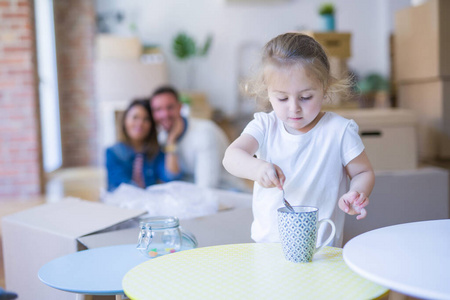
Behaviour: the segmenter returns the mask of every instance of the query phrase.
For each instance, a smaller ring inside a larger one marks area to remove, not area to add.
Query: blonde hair
[[[337,98],[342,99],[347,99],[351,96],[350,88],[353,82],[349,76],[338,79],[331,75],[330,70],[330,64],[326,53],[320,44],[313,38],[307,35],[293,32],[289,32],[278,36],[269,41],[263,48],[262,55],[261,64],[253,76],[247,79],[242,87],[245,93],[255,98],[258,105],[262,110],[270,111],[270,104],[268,100],[267,89],[267,78],[266,74],[267,67],[274,67],[279,69],[290,68],[297,66],[305,68],[323,87],[325,97],[332,101]]]

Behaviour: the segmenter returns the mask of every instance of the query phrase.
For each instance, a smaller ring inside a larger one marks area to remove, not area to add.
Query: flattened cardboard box
[[[48,262],[58,257],[78,251],[84,248],[77,238],[110,229],[119,224],[145,214],[145,210],[130,210],[77,199],[69,198],[57,203],[45,204],[2,218],[2,233],[6,288],[17,293],[20,300],[51,299],[63,300],[68,299],[76,299],[76,294],[60,291],[47,286],[39,280],[37,275],[40,268]]]

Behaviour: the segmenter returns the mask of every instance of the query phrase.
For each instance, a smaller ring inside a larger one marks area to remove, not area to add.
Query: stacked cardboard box
[[[395,20],[395,65],[398,94],[398,103],[400,107],[414,109],[418,118],[419,157],[423,160],[444,159],[450,158],[450,29],[450,20],[447,16],[450,12],[450,0],[430,0],[421,5],[398,11]]]

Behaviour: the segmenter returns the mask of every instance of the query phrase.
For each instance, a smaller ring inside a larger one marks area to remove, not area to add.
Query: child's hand
[[[358,214],[357,219],[359,220],[365,218],[368,212],[363,208],[369,204],[369,199],[364,193],[360,193],[356,191],[350,191],[343,195],[339,200],[338,204],[340,209],[347,213],[347,214],[352,215]]]
[[[261,166],[258,170],[256,176],[258,184],[266,188],[278,187],[281,190],[285,180],[285,176],[281,169],[277,166],[268,162],[260,161],[262,162]]]

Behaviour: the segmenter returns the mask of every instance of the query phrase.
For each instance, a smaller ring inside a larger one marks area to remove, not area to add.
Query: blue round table
[[[98,295],[123,295],[122,279],[127,272],[136,266],[151,259],[144,257],[136,248],[136,244],[128,244],[126,245],[120,245],[90,249],[69,254],[53,260],[44,265],[38,272],[38,276],[41,281],[51,287],[65,291],[79,294]],[[183,247],[182,250],[187,250],[193,247]]]

